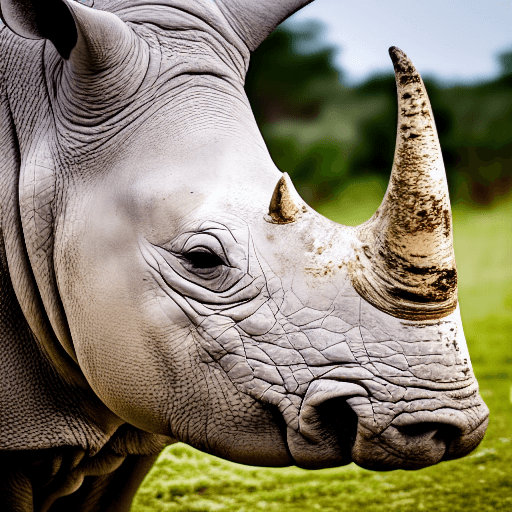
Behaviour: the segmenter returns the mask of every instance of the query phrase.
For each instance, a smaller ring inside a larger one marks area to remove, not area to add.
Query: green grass
[[[512,512],[512,197],[484,209],[460,203],[454,206],[455,247],[459,274],[459,294],[466,336],[482,395],[492,412],[488,431],[480,447],[468,457],[414,472],[397,471],[388,473],[369,472],[353,465],[336,469],[309,471],[293,468],[274,469],[249,467],[231,463],[201,453],[181,444],[167,448],[143,483],[132,508],[132,512],[178,511],[211,512],[259,511],[300,512],[312,511],[403,512],[429,511],[442,512]],[[338,201],[320,208],[322,213],[346,224],[357,224],[369,218],[379,204],[383,191],[379,184],[361,182],[350,185],[340,196]]]

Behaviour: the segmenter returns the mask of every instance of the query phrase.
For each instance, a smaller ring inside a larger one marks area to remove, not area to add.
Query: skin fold
[[[356,228],[336,224],[314,212],[297,194],[288,176],[275,168],[259,132],[243,88],[250,54],[277,25],[306,1],[116,0],[31,2],[0,0],[3,24],[0,28],[0,190],[1,196],[0,315],[2,386],[0,397],[0,490],[9,511],[127,511],[139,484],[164,446],[178,440],[217,456],[245,464],[321,468],[353,463],[375,470],[416,469],[466,455],[478,445],[486,430],[488,412],[473,374],[458,310],[448,191],[433,117],[421,78],[401,50],[390,50],[397,77],[399,116],[395,162],[386,198],[372,219]]]

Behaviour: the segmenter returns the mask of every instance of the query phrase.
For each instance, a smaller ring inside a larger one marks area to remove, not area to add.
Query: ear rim
[[[0,0],[0,17],[6,26],[17,35],[24,38],[33,40],[46,39],[52,42],[61,57],[67,60],[78,41],[78,31],[75,20],[67,0],[21,0]]]
[[[258,47],[270,34],[277,26],[290,16],[314,0],[256,0],[213,0],[219,10],[231,26],[235,32],[244,42],[250,51],[254,52]]]

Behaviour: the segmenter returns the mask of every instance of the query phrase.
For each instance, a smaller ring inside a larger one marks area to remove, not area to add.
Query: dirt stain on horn
[[[352,272],[353,284],[360,295],[378,308],[396,317],[412,320],[435,319],[445,316],[456,308],[457,302],[456,267],[453,249],[451,212],[445,171],[432,111],[425,87],[419,74],[404,52],[393,46],[389,51],[395,70],[398,100],[398,127],[394,163],[386,195],[376,214],[368,222],[356,229],[362,246]]]

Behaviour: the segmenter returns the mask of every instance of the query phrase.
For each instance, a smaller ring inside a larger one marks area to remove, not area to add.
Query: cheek
[[[194,348],[193,340],[189,340],[186,318],[178,307],[172,304],[148,273],[136,244],[123,241],[108,244],[103,240],[84,239],[81,243],[75,243],[67,253],[66,263],[60,266],[59,286],[79,364],[92,389],[110,409],[124,420],[144,430],[167,434],[169,411],[172,404],[178,349],[181,356],[190,358]],[[192,366],[182,361],[181,366]]]

